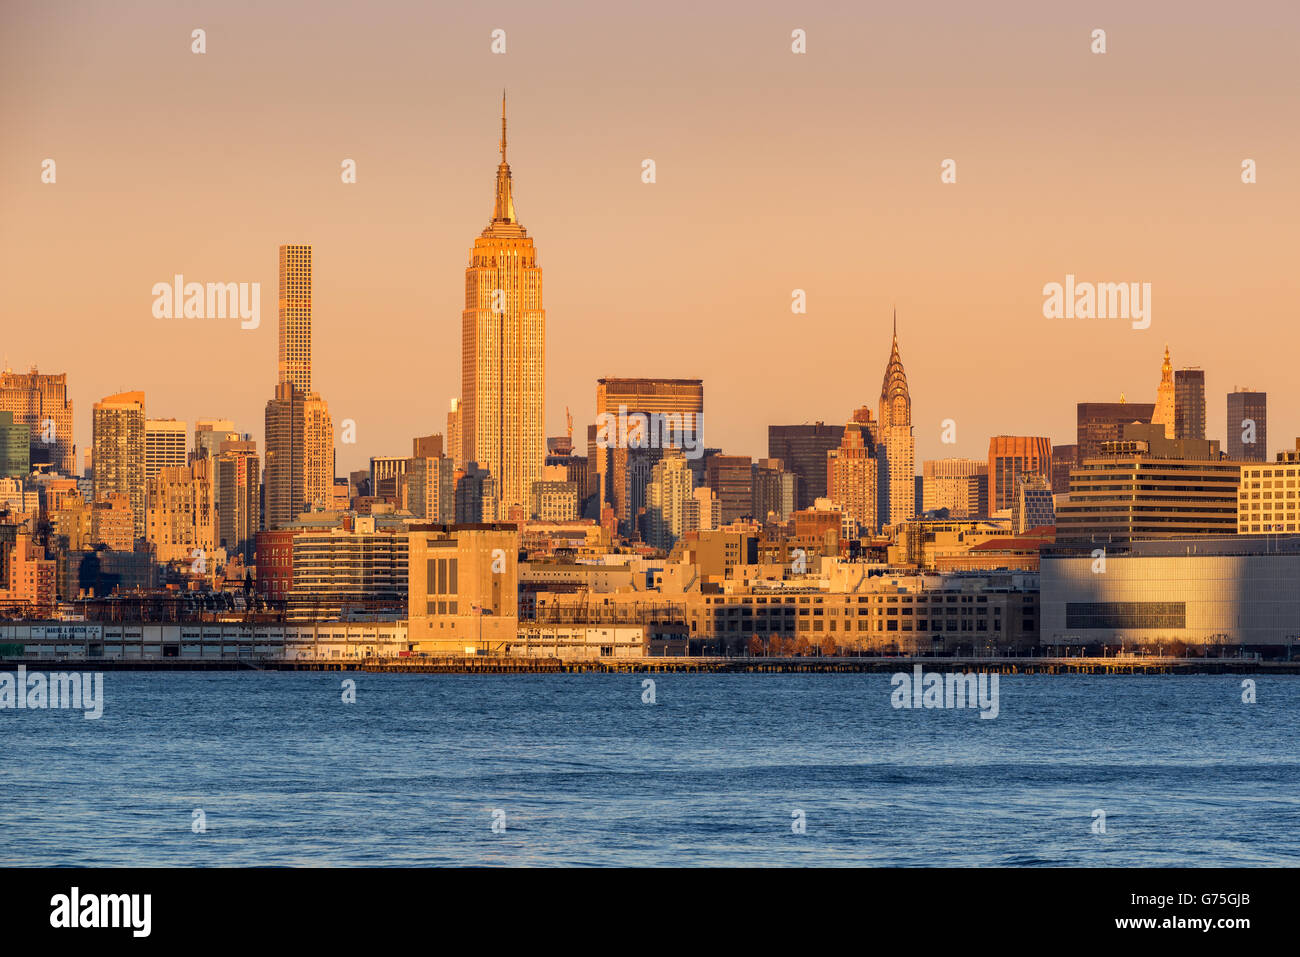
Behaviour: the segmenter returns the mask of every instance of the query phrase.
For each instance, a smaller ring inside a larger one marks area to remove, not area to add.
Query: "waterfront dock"
[[[1037,674],[1124,675],[1220,674],[1231,675],[1300,675],[1300,660],[1263,660],[1255,658],[1184,658],[1124,655],[1101,657],[1057,657],[1035,656],[1006,657],[878,656],[802,657],[666,657],[571,660],[541,657],[501,657],[477,656],[322,659],[252,657],[204,658],[0,658],[0,672],[25,664],[28,671],[192,671],[361,672],[381,674],[532,674],[631,673],[664,674],[792,673],[811,674],[896,673],[920,665],[925,671],[994,673],[1001,675]]]

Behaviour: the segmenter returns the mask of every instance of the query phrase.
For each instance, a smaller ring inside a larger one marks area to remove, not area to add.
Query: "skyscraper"
[[[1174,380],[1168,345],[1166,345],[1156,400],[1150,423],[1165,425],[1165,434],[1167,438],[1175,438],[1175,397]]]
[[[1197,367],[1177,370],[1174,377],[1175,395],[1174,437],[1181,439],[1205,439],[1206,421],[1205,372]]]
[[[1044,437],[1022,436],[1004,436],[993,436],[990,441],[988,467],[989,495],[989,508],[992,513],[1011,509],[1014,505],[1019,477],[1031,473],[1038,473],[1050,482],[1052,458],[1050,439]]]
[[[300,244],[287,244],[279,246],[279,287],[278,300],[279,322],[278,355],[278,382],[292,382],[304,394],[311,394],[312,274],[312,246]]]
[[[1079,402],[1076,407],[1076,437],[1078,462],[1100,455],[1102,443],[1120,438],[1123,425],[1136,422],[1144,424],[1152,423],[1157,406],[1147,403],[1119,402]]]
[[[67,397],[66,374],[41,374],[33,367],[29,374],[15,373],[7,369],[0,373],[0,411],[13,412],[13,423],[28,427],[30,431],[29,455],[30,465],[49,464],[65,475],[76,475],[76,458],[73,437],[73,404]]]
[[[505,98],[503,93],[500,153],[492,221],[475,241],[466,270],[466,296],[462,322],[462,458],[489,472],[495,483],[499,513],[506,516],[515,506],[527,510],[531,505],[531,485],[540,478],[545,452],[544,413],[545,321],[542,292],[542,270],[537,264],[534,243],[516,217],[507,153]]]
[[[1267,462],[1267,393],[1241,389],[1237,389],[1227,395],[1227,450],[1229,458],[1238,461]]]
[[[260,526],[260,471],[256,443],[250,440],[228,440],[220,443],[215,454],[215,490],[217,521],[217,544],[226,549],[228,560],[240,555],[246,565],[254,562],[256,533]]]
[[[205,563],[191,567],[205,570],[215,546],[217,526],[213,485],[213,459],[196,459],[193,466],[165,466],[147,480],[147,519],[146,536],[153,547],[156,560],[161,563],[190,562],[201,557]]]
[[[460,400],[453,397],[450,401],[450,407],[447,417],[446,442],[446,456],[452,460],[453,467],[458,467],[464,463],[462,452],[462,416]]]
[[[244,438],[236,429],[233,421],[222,419],[198,419],[195,426],[191,456],[195,458],[209,457],[216,458],[223,442],[238,442]]]
[[[693,474],[682,452],[670,449],[661,461],[654,465],[646,493],[645,540],[654,547],[669,550],[680,537],[698,527],[698,511],[693,506],[695,502]]]
[[[1020,477],[1016,484],[1016,492],[1012,507],[1012,532],[1018,535],[1038,527],[1054,525],[1055,521],[1053,493],[1049,481],[1038,473],[1029,473]]]
[[[146,484],[159,475],[163,468],[180,468],[186,466],[187,450],[187,422],[172,419],[145,419],[145,480]]]
[[[827,492],[827,453],[841,444],[844,425],[826,425],[820,421],[810,424],[788,425],[768,425],[768,457],[780,459],[785,463],[787,470],[796,476],[796,510],[810,509],[817,498],[825,497]]]
[[[145,534],[146,517],[145,446],[145,396],[141,390],[109,396],[94,404],[92,411],[92,423],[94,474],[93,494],[96,501],[102,500],[111,494],[123,495],[133,511],[134,537],[139,538]]]
[[[753,504],[751,513],[756,520],[763,522],[773,519],[778,522],[786,520],[795,511],[796,476],[786,470],[783,462],[778,459],[760,459],[753,467]]]
[[[598,494],[602,504],[615,504],[624,490],[615,489],[612,481],[614,454],[618,442],[602,441],[601,437],[622,436],[624,422],[631,433],[628,444],[643,439],[635,416],[647,416],[647,429],[657,435],[659,448],[685,448],[695,456],[688,464],[695,462],[702,447],[703,385],[700,379],[640,378],[605,377],[597,380],[596,405],[597,423],[618,419],[616,428],[590,427],[588,437],[588,495]]]
[[[311,245],[282,245],[279,251],[280,270],[278,379],[274,396],[267,404],[265,416],[265,507],[262,520],[266,529],[274,529],[294,520],[300,512],[328,509],[333,503],[334,453],[332,421],[326,402],[311,390]]]
[[[896,525],[910,520],[915,515],[915,442],[911,421],[911,405],[906,374],[900,357],[895,313],[891,353],[885,372],[880,396],[878,421],[881,444],[879,482],[879,525]]]
[[[876,530],[879,515],[885,510],[878,507],[880,463],[874,454],[871,423],[851,420],[844,428],[840,447],[827,452],[827,496],[843,513],[846,519],[856,525],[860,533],[867,534]]]
[[[923,462],[923,510],[927,512],[939,509],[948,509],[951,518],[971,518],[983,516],[987,511],[987,497],[988,461],[965,458],[948,458]]]
[[[713,454],[708,457],[706,467],[706,485],[715,492],[721,507],[721,523],[728,524],[753,515],[753,463],[749,456]]]
[[[0,478],[26,479],[30,471],[30,429],[26,425],[14,422],[13,412],[0,410]]]

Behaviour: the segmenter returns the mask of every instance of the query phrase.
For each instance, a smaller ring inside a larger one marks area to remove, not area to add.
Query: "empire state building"
[[[506,112],[503,92],[499,167],[497,171],[494,207],[491,222],[474,243],[466,270],[464,311],[462,317],[462,459],[488,470],[495,483],[500,519],[509,519],[519,506],[525,519],[530,511],[532,484],[541,478],[545,447],[544,420],[545,319],[542,295],[542,270],[537,264],[534,243],[516,217],[510,170],[506,156]]]

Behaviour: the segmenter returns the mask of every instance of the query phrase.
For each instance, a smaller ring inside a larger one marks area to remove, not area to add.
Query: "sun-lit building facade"
[[[533,242],[517,218],[513,201],[511,171],[507,162],[505,104],[503,96],[501,142],[492,222],[474,242],[466,272],[462,332],[461,459],[487,470],[496,482],[499,514],[507,516],[512,508],[529,508],[533,483],[540,479],[545,455],[544,405],[545,317],[542,295],[542,272]]]

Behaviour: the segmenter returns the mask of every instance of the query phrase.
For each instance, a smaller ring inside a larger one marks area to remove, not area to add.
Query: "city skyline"
[[[258,439],[273,332],[267,307],[256,330],[214,320],[157,320],[149,313],[150,287],[179,273],[203,281],[274,283],[273,247],[308,242],[316,249],[316,379],[336,422],[356,421],[357,445],[338,445],[339,474],[362,467],[371,454],[400,454],[412,437],[440,430],[458,379],[457,318],[464,236],[482,223],[481,181],[491,137],[484,114],[504,83],[511,88],[515,167],[527,189],[530,226],[545,236],[549,322],[545,434],[563,434],[565,407],[587,418],[592,380],[606,376],[700,377],[711,390],[710,444],[759,458],[768,423],[839,422],[872,398],[871,377],[895,302],[913,392],[916,459],[980,455],[989,435],[1010,432],[1069,440],[1075,401],[1150,400],[1150,357],[1170,341],[1179,365],[1207,368],[1208,435],[1225,436],[1223,395],[1244,382],[1268,391],[1275,410],[1294,406],[1280,350],[1256,350],[1247,338],[1225,340],[1224,315],[1248,315],[1269,328],[1298,292],[1273,223],[1298,197],[1285,174],[1295,134],[1234,103],[1278,79],[1228,35],[1225,61],[1189,66],[1181,52],[1202,42],[1215,25],[1195,8],[1183,24],[1152,26],[1103,4],[1113,49],[1095,58],[1084,43],[1053,70],[1052,120],[1025,101],[988,109],[945,80],[977,67],[998,83],[988,55],[1008,43],[954,10],[970,39],[942,36],[901,66],[882,40],[880,69],[902,66],[883,94],[845,71],[851,40],[817,28],[817,12],[762,11],[725,45],[651,24],[648,35],[687,46],[694,76],[751,75],[752,89],[724,82],[694,105],[658,72],[628,88],[579,94],[565,79],[602,48],[579,42],[574,65],[549,66],[538,52],[539,15],[521,10],[505,56],[490,54],[488,24],[452,23],[456,44],[443,68],[485,75],[450,98],[413,83],[369,117],[348,106],[342,130],[301,143],[247,115],[260,151],[236,144],[222,175],[182,137],[164,158],[111,130],[113,109],[76,69],[57,75],[23,48],[53,27],[35,8],[16,16],[0,70],[20,70],[65,107],[54,112],[19,94],[3,101],[9,137],[0,154],[6,185],[0,248],[9,282],[5,351],[13,369],[69,373],[80,449],[88,447],[91,403],[106,395],[143,388],[152,416],[228,418]],[[252,90],[222,82],[221,64],[236,54],[254,82],[322,56],[322,49],[295,50],[277,67],[265,45],[285,23],[272,17],[265,40],[234,39],[215,19],[206,60],[164,38],[180,21],[155,9],[142,35],[149,63],[174,78],[167,91],[139,92],[132,77],[115,77],[107,90],[140,99],[142,115],[170,121],[188,96],[197,114],[252,104]],[[1041,286],[1073,273],[1153,283],[1155,321],[1147,331],[1100,320],[1044,320]],[[1190,87],[1162,122],[1141,132],[1138,149],[1112,149],[1138,128],[1107,111],[1121,88],[1152,101],[1173,88],[1134,63],[1139,50]],[[364,84],[350,97],[341,89],[270,94],[302,109],[306,122],[380,93]],[[1045,11],[1023,23],[1015,63],[1039,64],[1034,41],[1088,28]],[[952,97],[926,132],[907,119],[906,107],[943,87]],[[158,222],[157,234],[114,243],[105,232],[131,215]],[[1194,146],[1176,122],[1194,116],[1217,127],[1213,152]],[[80,256],[81,282],[54,285],[48,263]],[[787,42],[796,15],[809,30],[809,53],[794,57]],[[911,36],[920,26],[900,12],[880,27],[885,37]],[[391,6],[383,27],[424,22],[415,7]],[[316,38],[326,54],[346,43],[332,23]],[[811,350],[807,364],[777,361],[796,342]],[[1240,182],[1242,157],[1260,162],[1259,183]],[[41,159],[59,160],[57,183],[40,183]],[[790,314],[791,290],[806,290],[808,314]],[[957,183],[940,183],[940,162],[957,160]],[[340,162],[357,161],[357,183],[339,182]],[[976,136],[963,107],[1001,136]],[[760,94],[777,80],[790,91],[775,104]],[[942,420],[956,420],[957,442],[940,443]],[[1276,450],[1290,445],[1284,419],[1270,437]],[[640,181],[645,157],[657,160],[657,182]],[[1069,128],[1096,130],[1096,140],[1070,141]],[[1175,171],[1160,161],[1172,148],[1185,160]],[[745,388],[761,369],[764,389]]]

